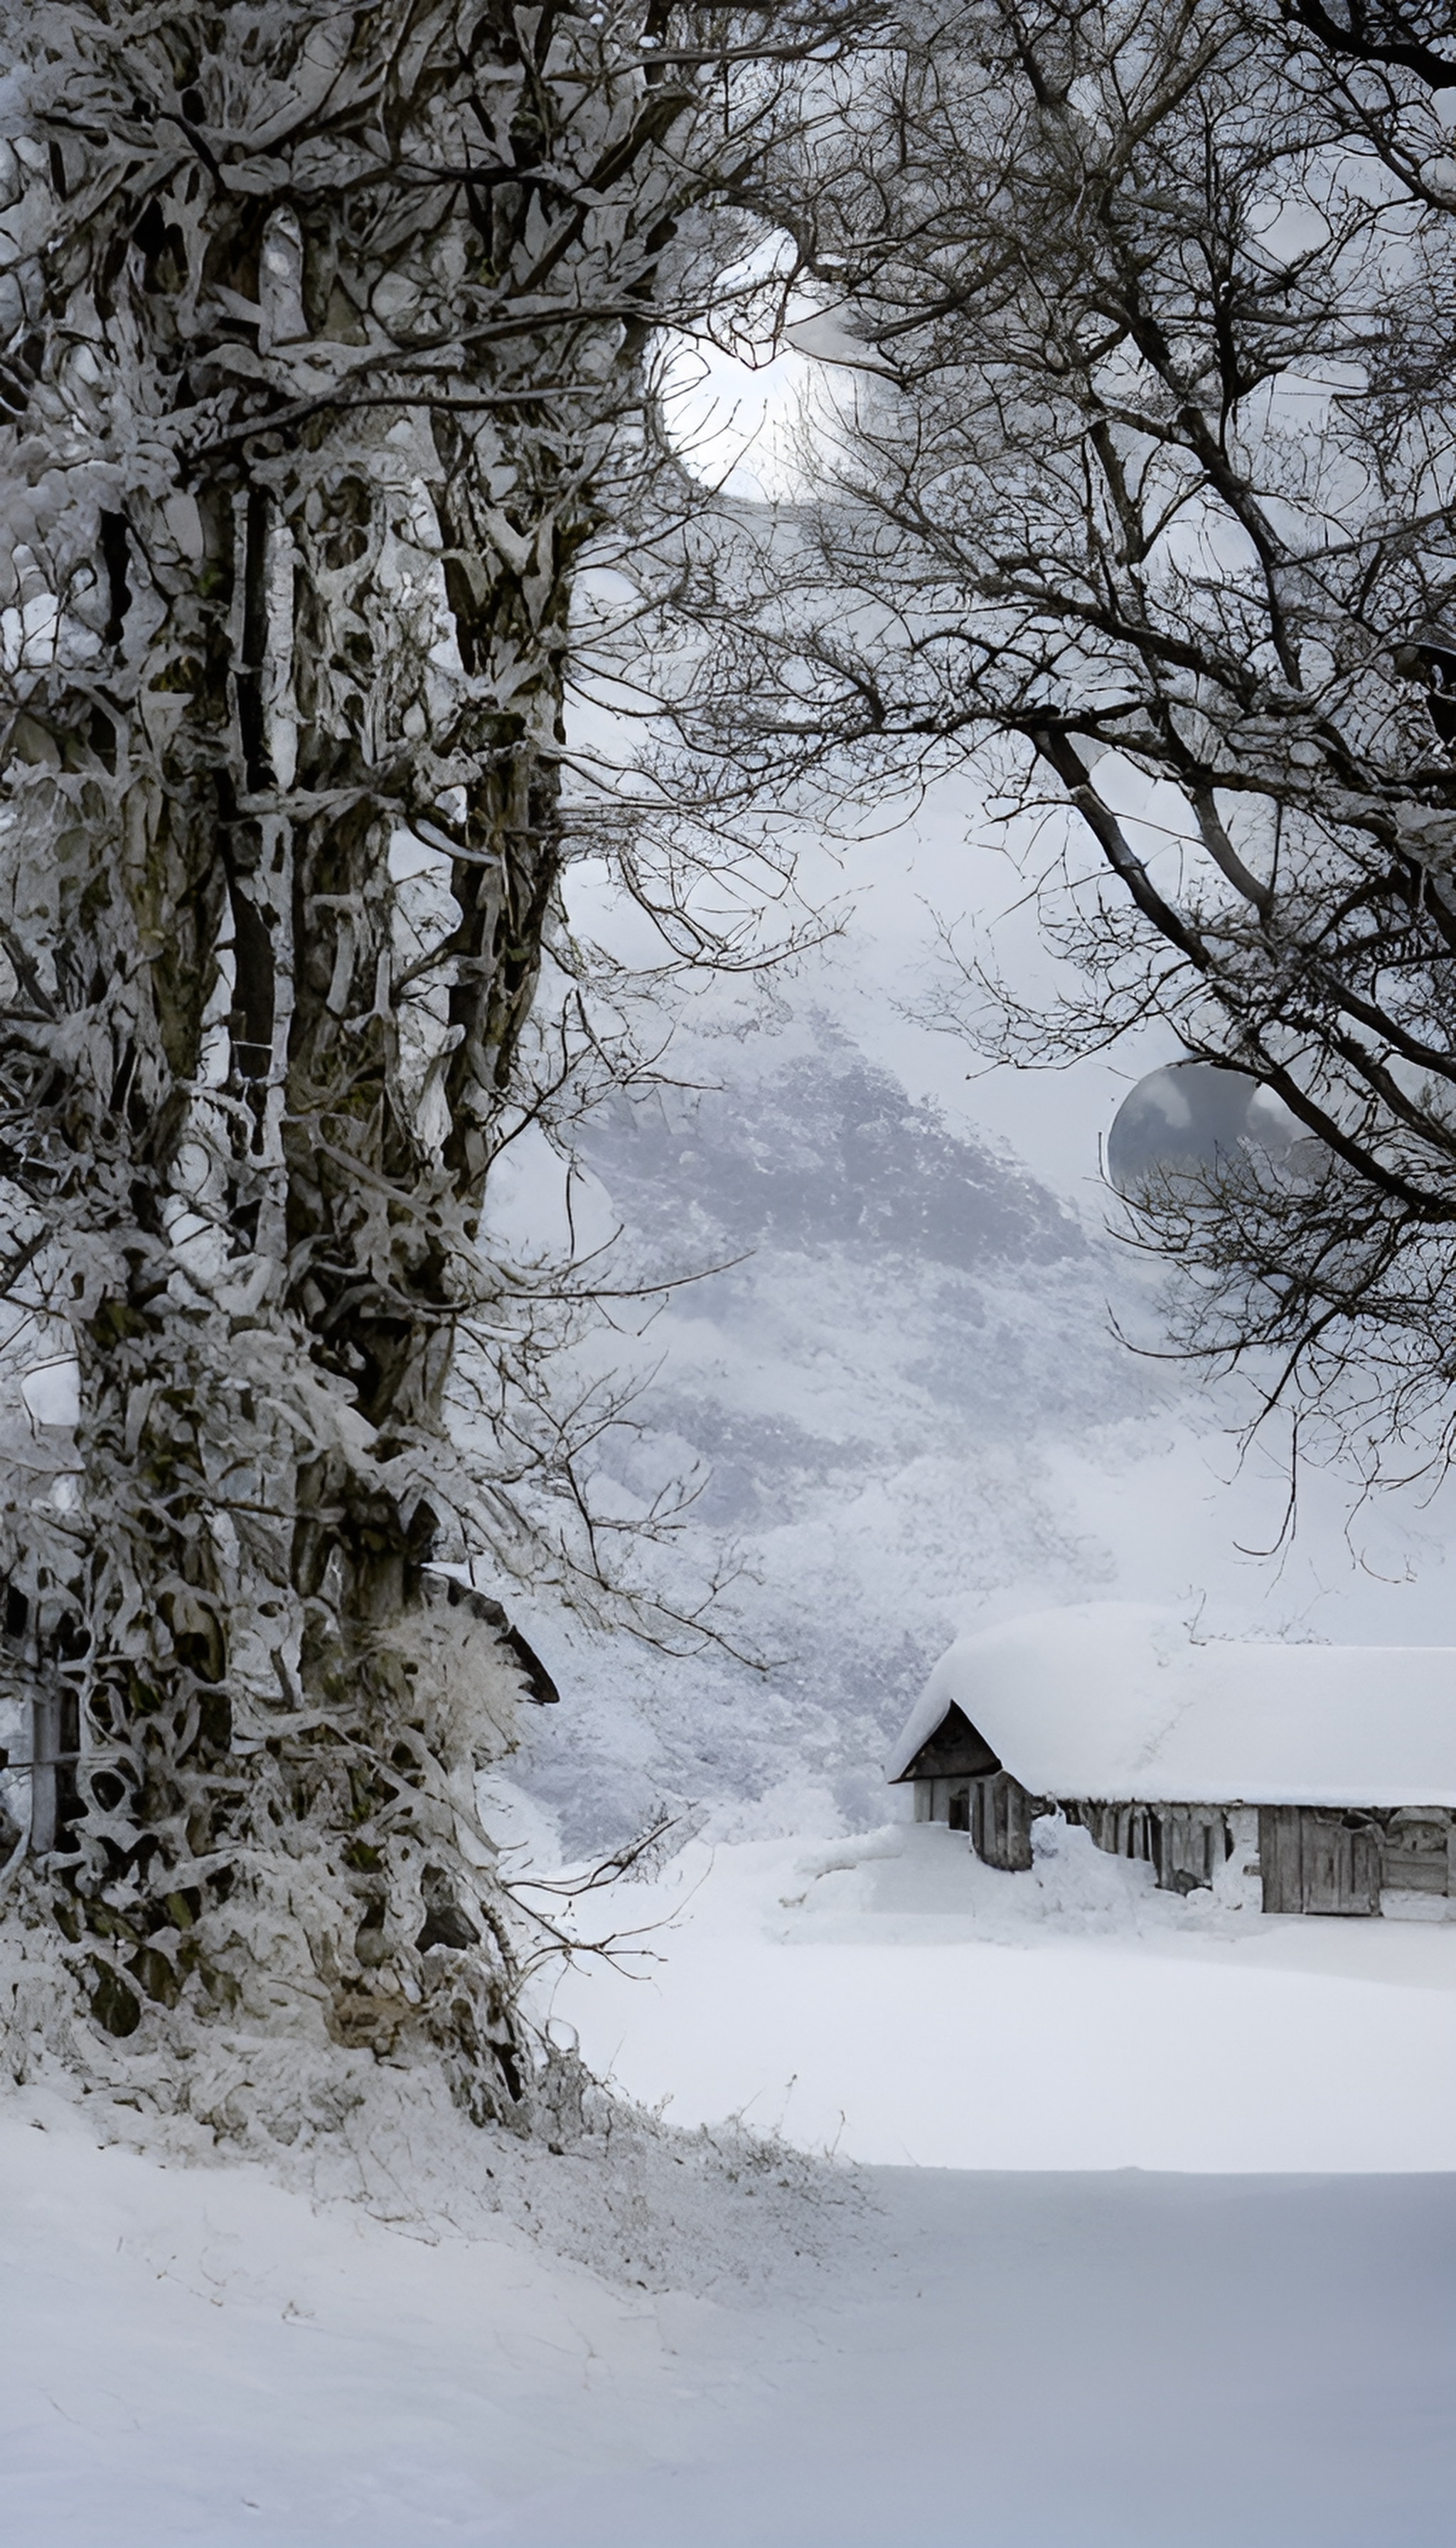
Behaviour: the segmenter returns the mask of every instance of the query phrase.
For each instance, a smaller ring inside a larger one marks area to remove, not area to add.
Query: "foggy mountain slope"
[[[888,1249],[963,1270],[1001,1263],[1052,1264],[1086,1254],[1086,1243],[1076,1220],[1018,1166],[948,1127],[935,1108],[913,1102],[887,1069],[871,1061],[824,1010],[811,1010],[797,1033],[783,1030],[755,1050],[703,1039],[674,1056],[684,1070],[691,1056],[728,1077],[663,1091],[634,1104],[621,1099],[590,1123],[582,1146],[635,1233],[671,1244],[685,1231],[779,1247]]]
[[[1066,1510],[1051,1465],[1064,1446],[1141,1428],[1182,1393],[1117,1343],[1108,1326],[1109,1249],[1011,1157],[954,1129],[934,1107],[917,1102],[829,1018],[814,1012],[748,1039],[699,1033],[673,1049],[682,1085],[603,1112],[590,1127],[583,1154],[646,1275],[725,1268],[672,1294],[649,1341],[660,1366],[633,1412],[640,1429],[610,1452],[611,1483],[624,1499],[648,1497],[665,1470],[711,1472],[688,1524],[688,1553],[706,1567],[715,1541],[736,1540],[747,1571],[726,1595],[722,1624],[762,1670],[711,1653],[675,1662],[620,1639],[580,1645],[560,1677],[575,1696],[534,1739],[525,1783],[561,1816],[567,1846],[590,1847],[635,1821],[660,1796],[725,1809],[785,1786],[858,1825],[883,1818],[879,1760],[937,1652],[989,1601],[1070,1599],[1113,1581],[1115,1555]]]

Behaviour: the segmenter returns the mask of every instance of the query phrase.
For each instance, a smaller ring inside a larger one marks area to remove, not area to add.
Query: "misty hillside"
[[[816,1009],[796,1035],[780,1034],[756,1052],[699,1045],[701,1062],[729,1074],[714,1084],[681,1086],[636,1103],[617,1102],[590,1124],[583,1146],[632,1230],[670,1246],[685,1237],[816,1252],[838,1245],[869,1255],[882,1250],[968,1272],[999,1264],[1053,1264],[1086,1254],[1081,1228],[1059,1202],[1008,1160],[950,1129],[934,1108],[913,1102],[886,1069],[870,1061],[825,1012]]]
[[[1071,1598],[1110,1579],[1114,1559],[1067,1509],[1053,1471],[1060,1452],[1157,1409],[1167,1384],[1114,1340],[1107,1316],[1111,1251],[1016,1162],[916,1101],[823,1013],[752,1037],[698,1035],[673,1050],[681,1085],[606,1111],[592,1124],[583,1153],[645,1275],[661,1279],[723,1267],[672,1294],[646,1344],[656,1369],[635,1411],[644,1430],[609,1456],[622,1493],[647,1497],[666,1469],[706,1478],[687,1535],[704,1570],[715,1542],[736,1540],[746,1571],[724,1600],[723,1627],[761,1670],[711,1653],[678,1664],[621,1641],[578,1655],[561,1678],[577,1697],[535,1737],[528,1783],[584,1847],[634,1820],[660,1795],[713,1806],[765,1795],[785,1780],[856,1823],[883,1817],[879,1759],[937,1651],[989,1600]]]

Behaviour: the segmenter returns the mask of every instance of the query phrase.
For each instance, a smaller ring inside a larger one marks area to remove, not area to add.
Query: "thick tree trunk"
[[[534,990],[560,864],[559,763],[571,572],[601,511],[679,173],[662,145],[691,102],[619,26],[609,38],[571,13],[427,1],[219,13],[78,3],[47,11],[46,46],[10,12],[24,64],[15,130],[9,476],[14,514],[38,435],[57,463],[21,561],[49,632],[14,669],[7,828],[4,1168],[16,1240],[80,1364],[80,1503],[66,1516],[13,1515],[10,1562],[75,1696],[78,1762],[43,1876],[101,2028],[147,2042],[164,2010],[313,2010],[336,2041],[379,2048],[433,2035],[471,2112],[513,2113],[524,2090],[505,1934],[472,1791],[476,1764],[508,1742],[513,1667],[489,1621],[426,1598],[448,1466],[441,1411],[456,1320],[493,1283],[477,1241],[496,1126]],[[438,854],[413,910],[391,865],[405,835]]]

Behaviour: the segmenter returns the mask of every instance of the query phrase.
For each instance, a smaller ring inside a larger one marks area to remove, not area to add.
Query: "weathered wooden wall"
[[[1225,1806],[1033,1797],[1010,1774],[998,1769],[992,1775],[916,1779],[916,1817],[969,1830],[972,1846],[985,1865],[1022,1872],[1032,1866],[1032,1826],[1036,1817],[1061,1809],[1068,1822],[1085,1829],[1100,1851],[1153,1866],[1159,1888],[1184,1893],[1209,1888],[1240,1841],[1239,1830],[1257,1810],[1262,1906],[1266,1912],[1378,1917],[1385,1896],[1456,1899],[1456,1815],[1444,1807],[1350,1811],[1298,1805]]]
[[[1341,1916],[1373,1916],[1381,1910],[1383,1893],[1441,1897],[1456,1894],[1456,1828],[1447,1809],[1427,1808],[1362,1813],[1294,1806],[1260,1808],[1260,1861],[1263,1879],[1263,1907],[1268,1911],[1320,1913]]]
[[[1032,1866],[1032,1824],[1037,1815],[1048,1809],[1043,1800],[1034,1798],[1007,1773],[1003,1772],[974,1781],[971,1790],[971,1841],[977,1855],[987,1865],[1005,1870],[1024,1871]]]

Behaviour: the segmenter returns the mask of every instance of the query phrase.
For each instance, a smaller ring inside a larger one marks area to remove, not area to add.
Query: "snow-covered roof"
[[[1033,1793],[1052,1797],[1160,1802],[1289,1802],[1342,1807],[1456,1805],[1456,1648],[1346,1647],[1195,1641],[1179,1613],[1141,1605],[1090,1602],[1018,1619],[958,1641],[940,1661],[886,1767],[890,1780],[902,1775],[955,1701],[1018,1780]]]

